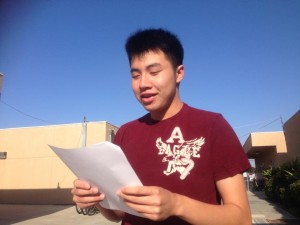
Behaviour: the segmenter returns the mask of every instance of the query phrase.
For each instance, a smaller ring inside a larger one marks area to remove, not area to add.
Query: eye
[[[159,74],[161,71],[162,70],[153,70],[155,71],[150,71],[150,74],[154,76]]]
[[[139,74],[132,74],[132,79],[136,80],[141,76]]]

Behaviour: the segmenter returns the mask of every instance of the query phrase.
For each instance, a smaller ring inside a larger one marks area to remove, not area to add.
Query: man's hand
[[[131,208],[145,216],[145,217],[155,221],[159,221],[164,220],[173,215],[175,215],[175,211],[176,207],[178,201],[177,194],[171,192],[165,189],[159,187],[151,186],[145,186],[139,187],[126,187],[121,190],[117,194],[122,198],[123,198],[125,203]]]
[[[73,200],[77,205],[80,208],[86,208],[97,204],[102,201],[105,197],[104,194],[100,193],[100,192],[97,187],[91,186],[88,182],[81,180],[78,179],[74,181],[74,186],[71,192],[73,196]]]

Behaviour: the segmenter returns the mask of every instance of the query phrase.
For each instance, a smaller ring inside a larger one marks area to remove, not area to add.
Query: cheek
[[[137,90],[137,86],[135,81],[134,83],[132,80],[131,85],[131,87],[134,92]]]
[[[132,83],[131,86],[133,92],[137,97],[139,93],[139,89],[138,85],[137,85],[134,83]]]
[[[169,79],[162,78],[157,84],[157,87],[162,90],[169,92],[174,90],[176,87],[176,81],[174,77],[170,77],[169,75]]]

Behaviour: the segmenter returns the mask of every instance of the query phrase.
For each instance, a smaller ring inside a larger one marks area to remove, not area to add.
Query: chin
[[[144,109],[150,112],[158,110],[156,108],[156,107],[150,104],[146,105],[147,104],[143,104]]]
[[[144,109],[150,112],[152,111],[152,107],[151,107],[148,105],[143,105]]]

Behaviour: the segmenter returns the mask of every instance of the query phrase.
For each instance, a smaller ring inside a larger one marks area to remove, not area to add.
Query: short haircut
[[[184,51],[182,46],[177,36],[173,34],[169,31],[161,28],[157,29],[150,28],[150,29],[139,30],[132,34],[127,40],[125,46],[129,61],[130,65],[133,57],[141,55],[150,51],[157,51],[161,50],[167,57],[170,61],[174,68],[176,68],[183,63]]]

